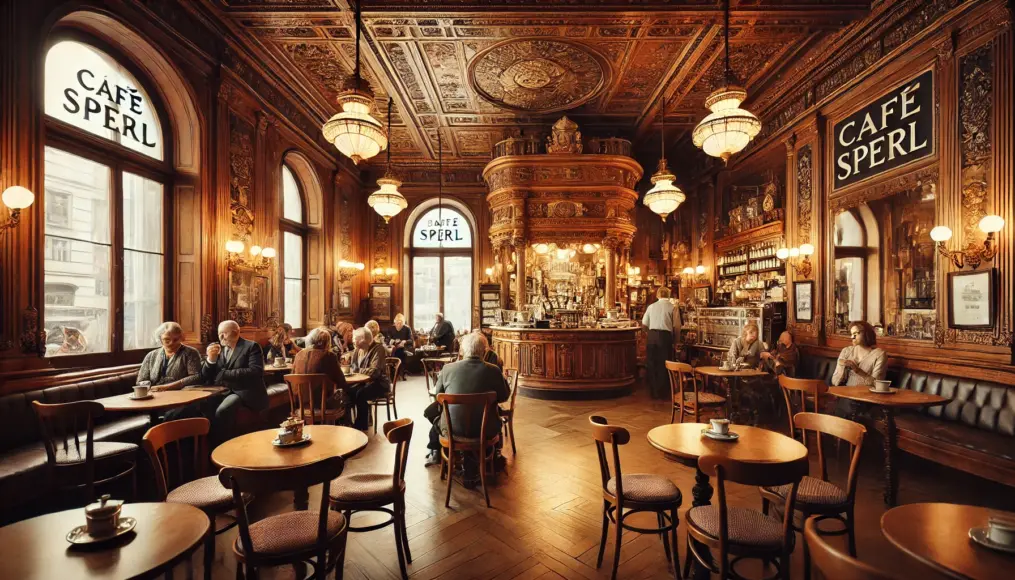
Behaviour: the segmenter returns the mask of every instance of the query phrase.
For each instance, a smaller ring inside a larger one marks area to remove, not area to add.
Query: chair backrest
[[[488,417],[494,416],[496,412],[497,394],[493,391],[489,392],[466,394],[457,394],[441,393],[436,396],[437,401],[441,406],[442,418],[442,425],[447,431],[452,451],[454,447],[454,432],[469,433],[476,431],[471,423],[475,414],[469,411],[468,407],[477,407],[482,406],[482,414],[479,429],[479,441],[482,446],[489,438],[486,429]],[[461,405],[467,408],[466,412],[460,414],[466,424],[454,426],[451,419],[450,410],[451,405]]]
[[[610,425],[605,417],[593,415],[590,419],[593,437],[596,445],[604,493],[607,493],[607,486],[611,476],[609,457],[606,451],[606,445],[610,446],[613,459],[613,477],[616,483],[616,500],[619,506],[623,496],[622,473],[618,446],[627,444],[630,440],[630,433],[625,427]]]
[[[241,544],[247,557],[255,561],[259,558],[254,550],[249,530],[250,523],[242,494],[264,495],[280,491],[293,491],[323,484],[324,491],[330,489],[331,482],[340,476],[344,467],[344,459],[336,455],[304,466],[267,470],[258,470],[239,468],[223,468],[219,474],[219,479],[223,486],[232,491]],[[321,500],[319,508],[318,539],[315,551],[323,554],[327,549],[327,520],[329,512],[329,493],[321,493]]]
[[[59,448],[66,452],[73,446],[77,452],[79,457],[83,457],[86,470],[92,470],[94,456],[93,439],[95,419],[103,414],[104,408],[102,404],[94,401],[79,401],[66,403],[48,404],[32,401],[32,406],[38,421],[46,449],[48,462],[51,467],[56,465],[56,455]],[[82,443],[79,436],[80,431],[85,431],[86,437],[84,444],[85,452],[81,453]]]
[[[192,439],[193,468],[192,477],[197,478],[203,477],[207,454],[207,438],[210,428],[210,420],[201,417],[168,421],[152,427],[143,435],[142,444],[153,467],[160,501],[165,501],[169,491],[186,482],[186,478],[183,442]],[[176,478],[173,479],[174,465]]]
[[[435,358],[423,358],[421,361],[423,367],[427,390],[432,400],[435,400],[435,395],[434,391],[436,388],[437,378],[445,362]]]
[[[290,414],[303,418],[312,425],[318,422],[326,423],[327,406],[329,395],[334,389],[334,384],[326,374],[289,374],[284,376],[285,382],[289,385]],[[320,398],[320,405],[315,408],[314,401],[316,393]]]
[[[666,360],[665,365],[670,381],[672,401],[674,405],[683,404],[686,383],[690,382],[693,390],[693,403],[697,405],[698,390],[696,381],[694,377],[694,371],[692,366],[686,363],[672,361]]]
[[[385,362],[391,385],[390,397],[394,398],[400,373],[401,359],[394,357],[386,357]]]
[[[505,369],[504,374],[510,389],[510,395],[508,400],[507,411],[513,411],[515,406],[515,402],[517,395],[517,386],[519,374],[518,370]]]
[[[817,527],[818,516],[811,516],[806,522],[804,528],[804,539],[809,549],[812,566],[820,572],[822,578],[841,580],[892,580],[892,576],[880,571],[866,563],[852,557],[847,553],[838,550],[826,542],[820,533]]]
[[[821,479],[827,480],[827,469],[821,437],[823,433],[847,442],[850,450],[850,463],[847,477],[846,492],[850,501],[854,499],[860,454],[867,429],[862,424],[832,415],[806,412],[796,413],[794,419],[795,425],[805,432],[810,431],[816,432],[816,438]]]
[[[786,403],[790,437],[796,438],[794,419],[794,405],[799,400],[799,410],[804,412],[808,410],[806,404],[809,396],[813,401],[813,412],[818,412],[820,396],[827,393],[828,386],[823,380],[790,378],[784,375],[779,375],[778,380]],[[801,433],[801,440],[806,446],[806,433]]]
[[[383,432],[389,443],[396,445],[395,454],[395,464],[393,474],[393,479],[394,489],[398,490],[403,482],[407,464],[408,452],[414,425],[413,419],[405,418],[387,422],[382,426]]]

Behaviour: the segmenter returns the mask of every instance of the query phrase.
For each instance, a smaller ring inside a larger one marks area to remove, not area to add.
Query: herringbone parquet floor
[[[668,405],[651,400],[641,392],[619,399],[596,401],[545,401],[518,397],[516,424],[519,452],[515,458],[507,448],[508,471],[491,490],[492,509],[484,506],[481,491],[454,486],[451,509],[444,508],[445,488],[436,467],[423,468],[428,427],[421,413],[428,401],[422,378],[414,377],[398,386],[399,414],[416,420],[407,475],[408,533],[413,560],[408,572],[413,579],[505,579],[566,578],[579,580],[609,578],[613,549],[610,539],[602,569],[595,569],[602,509],[601,483],[594,446],[589,434],[588,415],[599,414],[632,430],[632,442],[621,450],[624,473],[648,472],[667,475],[678,485],[685,497],[680,516],[690,507],[693,470],[664,459],[646,440],[647,430],[669,420]],[[861,558],[895,572],[902,578],[934,579],[934,572],[917,567],[889,545],[880,533],[879,522],[883,509],[880,488],[880,442],[876,435],[869,437],[858,492],[858,548]],[[979,504],[1004,509],[1015,509],[1011,490],[915,459],[903,457],[901,502],[942,501]],[[371,532],[350,534],[344,576],[350,580],[399,578],[392,527]],[[659,537],[624,532],[619,577],[627,579],[672,578]],[[369,448],[347,463],[346,473],[392,470],[393,447],[371,431]],[[236,531],[218,537],[214,577],[233,578],[236,571],[231,547]],[[265,515],[290,509],[290,494],[258,499],[252,512]],[[759,508],[760,500],[755,488],[735,487],[729,492],[732,503]],[[794,555],[793,576],[802,579],[802,559],[799,548]],[[289,569],[262,573],[262,579],[291,577]],[[385,516],[359,513],[353,520],[361,524]],[[683,523],[678,534],[681,559],[685,557]],[[743,568],[749,577],[758,577],[761,569]],[[319,500],[320,489],[311,490],[311,506]],[[194,558],[195,574],[200,574],[200,551]],[[183,566],[176,577],[185,577]]]

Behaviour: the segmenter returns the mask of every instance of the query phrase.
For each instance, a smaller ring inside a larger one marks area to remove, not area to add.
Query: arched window
[[[165,318],[165,192],[172,173],[166,155],[169,148],[158,107],[125,63],[88,44],[74,40],[59,40],[53,44],[46,55],[44,96],[46,136],[44,193],[44,324],[47,334],[46,356],[112,352],[151,348],[154,344],[152,333]]]
[[[854,208],[837,213],[834,217],[833,242],[834,246],[834,269],[833,288],[835,332],[839,334],[848,334],[851,322],[860,320],[877,321],[880,299],[878,292],[877,250],[878,228],[876,220],[865,203]]]
[[[441,312],[457,331],[470,330],[472,321],[473,259],[473,234],[469,220],[459,212],[446,206],[437,206],[426,211],[414,221],[411,240],[412,322],[414,329],[424,332],[433,326],[436,312]]]
[[[282,193],[281,197],[282,207],[280,225],[282,243],[283,301],[283,322],[290,324],[295,329],[304,329],[305,275],[304,256],[306,228],[301,190],[293,172],[287,165],[282,164]]]

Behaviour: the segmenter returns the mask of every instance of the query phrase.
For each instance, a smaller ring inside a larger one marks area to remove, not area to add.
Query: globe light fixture
[[[391,154],[390,146],[387,150],[387,168],[383,177],[379,178],[377,182],[380,188],[369,196],[367,201],[369,206],[375,210],[387,223],[396,215],[407,207],[407,201],[397,188],[403,184],[394,174],[391,168]],[[388,132],[390,135],[393,99],[389,98],[388,105]]]
[[[21,210],[31,206],[35,198],[34,194],[26,188],[21,186],[11,186],[4,190],[1,197],[2,202],[9,210],[10,216],[7,220],[0,222],[0,234],[17,226],[20,222],[20,216]]]
[[[650,210],[659,215],[663,221],[672,213],[686,200],[686,195],[673,182],[676,178],[673,173],[668,170],[665,154],[665,131],[666,99],[664,98],[662,106],[661,123],[661,156],[657,170],[650,178],[653,187],[646,193],[643,202]]]
[[[700,275],[705,273],[705,268],[702,264],[698,264],[695,269],[695,273]]]
[[[533,246],[534,252],[539,255],[544,255],[548,253],[550,249],[548,244],[542,243],[538,243]]]
[[[238,254],[243,252],[245,245],[242,241],[238,240],[231,240],[226,241],[225,248],[229,253]]]
[[[262,257],[267,259],[271,259],[277,256],[275,248],[268,247],[263,249],[261,253]]]
[[[998,249],[994,235],[1004,227],[1005,221],[1001,216],[993,214],[982,217],[978,224],[979,229],[987,235],[981,247],[970,242],[964,250],[948,251],[946,242],[952,238],[953,234],[952,230],[946,226],[937,226],[930,230],[929,234],[932,240],[936,243],[938,251],[943,257],[948,258],[957,269],[962,269],[968,265],[975,269],[983,262],[990,262],[996,257]]]

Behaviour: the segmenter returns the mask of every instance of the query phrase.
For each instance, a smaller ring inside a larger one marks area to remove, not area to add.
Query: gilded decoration
[[[546,152],[550,154],[581,154],[583,149],[581,132],[578,129],[578,125],[563,115],[552,127],[551,136],[547,136]]]
[[[799,150],[797,158],[797,241],[801,244],[810,243],[811,235],[812,195],[812,154],[811,145],[806,145]]]
[[[594,98],[603,87],[610,71],[605,60],[589,48],[576,43],[553,39],[531,38],[509,40],[495,45],[478,54],[470,63],[469,82],[484,99],[505,108],[536,113],[546,113],[574,108]]]
[[[253,230],[253,214],[250,207],[253,178],[253,140],[254,126],[250,123],[231,112],[230,117],[230,139],[229,154],[230,176],[230,191],[231,237],[248,243]]]
[[[373,237],[373,268],[388,268],[390,242],[389,239],[389,225],[382,219],[375,217],[375,225]]]
[[[991,56],[991,45],[987,44],[961,58],[961,71],[959,107],[962,195],[962,223],[966,247],[978,246],[983,240],[977,224],[987,213],[988,184],[987,179],[990,170],[991,140],[990,129],[993,62]]]

